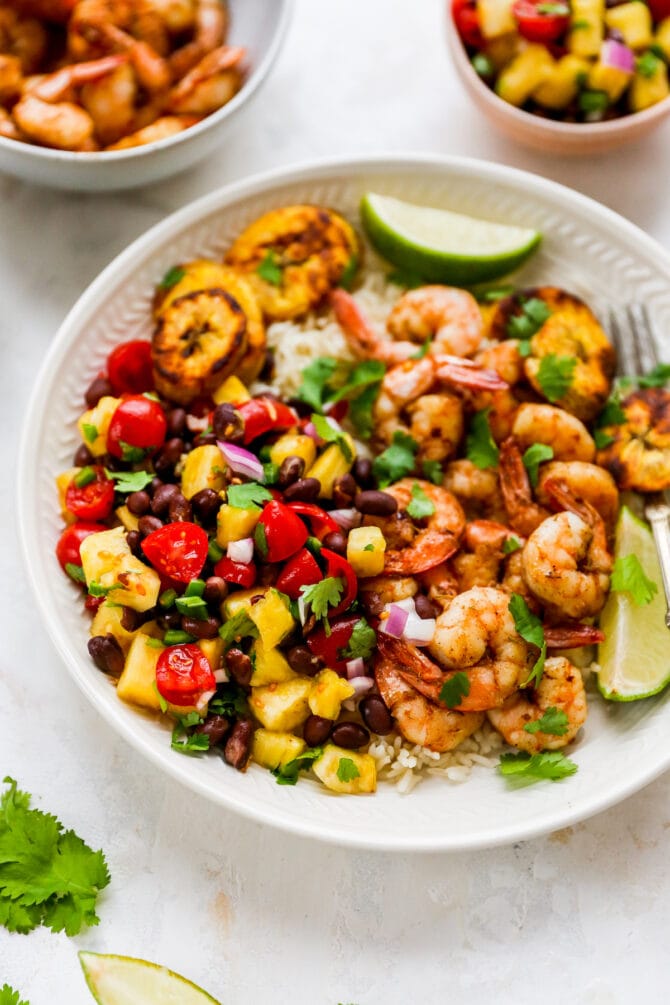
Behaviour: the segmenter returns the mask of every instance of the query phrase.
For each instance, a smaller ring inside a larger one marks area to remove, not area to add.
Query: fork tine
[[[633,337],[629,329],[629,322],[626,316],[622,312],[612,309],[609,316],[611,333],[617,354],[617,376],[634,375],[637,371],[637,360],[634,348]]]
[[[643,304],[629,305],[628,311],[633,321],[633,327],[640,365],[640,373],[647,373],[659,363],[659,358],[657,346],[652,327],[651,321],[647,307]]]

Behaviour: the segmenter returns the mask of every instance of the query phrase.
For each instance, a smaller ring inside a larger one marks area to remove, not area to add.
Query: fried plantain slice
[[[663,388],[648,388],[633,391],[620,405],[627,419],[622,424],[604,427],[602,432],[614,440],[597,453],[597,463],[609,470],[621,489],[648,492],[662,491],[670,487],[670,391]]]
[[[294,205],[270,211],[252,223],[236,240],[225,257],[225,262],[244,272],[251,283],[267,319],[278,320],[300,317],[319,304],[342,279],[352,275],[358,265],[359,245],[354,231],[345,219],[330,209],[309,205]]]

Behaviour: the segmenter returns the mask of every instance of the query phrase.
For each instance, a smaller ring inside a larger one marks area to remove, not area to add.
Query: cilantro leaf
[[[318,411],[322,411],[324,404],[328,399],[328,384],[338,367],[338,361],[331,357],[319,357],[304,369],[302,382],[296,393],[296,397]]]
[[[524,340],[530,339],[542,326],[551,315],[551,311],[543,300],[536,298],[530,298],[521,307],[521,312],[517,315],[512,316],[507,323],[506,329],[508,337]]]
[[[493,303],[511,296],[514,292],[514,286],[510,285],[493,288],[486,290],[484,290],[477,294],[477,299],[486,303]]]
[[[218,686],[216,696],[210,700],[208,707],[209,712],[232,719],[248,714],[248,704],[246,694],[242,688],[234,682],[229,682]]]
[[[653,78],[661,64],[661,60],[651,51],[647,51],[637,59],[635,69],[638,74],[646,78]]]
[[[626,414],[622,408],[618,393],[614,393],[607,401],[596,422],[598,428],[614,425],[620,425],[626,423]]]
[[[575,358],[567,356],[561,356],[551,353],[542,357],[537,374],[537,380],[546,398],[551,402],[556,402],[563,398],[571,386],[577,362]]]
[[[328,577],[315,584],[301,587],[300,594],[305,604],[310,606],[312,612],[316,618],[326,618],[329,607],[335,607],[339,602],[344,591],[344,582],[338,577]]]
[[[348,376],[344,385],[332,395],[331,402],[337,402],[344,399],[350,399],[353,393],[373,385],[378,385],[385,375],[386,367],[383,362],[376,360],[366,360],[356,364]]]
[[[616,559],[614,564],[609,587],[616,592],[628,592],[637,606],[643,606],[651,602],[658,589],[657,584],[652,580],[648,578],[636,554],[630,554]]]
[[[431,337],[428,337],[421,345],[417,351],[408,357],[411,360],[420,360],[424,358],[429,351],[431,345],[432,339]]]
[[[666,363],[659,363],[646,375],[639,378],[638,383],[640,388],[664,387],[670,379],[670,364]]]
[[[186,755],[197,756],[209,749],[209,735],[201,733],[188,733],[192,727],[200,725],[204,720],[195,711],[183,716],[179,716],[171,735],[171,749]]]
[[[186,274],[185,269],[177,265],[169,269],[158,285],[158,289],[162,291],[168,291],[174,287]]]
[[[428,517],[435,513],[435,505],[418,483],[414,482],[411,492],[411,498],[409,503],[406,508],[406,512],[414,519],[420,519]]]
[[[524,687],[532,684],[536,687],[539,683],[543,672],[547,649],[542,621],[530,611],[525,600],[520,594],[512,593],[508,608],[514,619],[516,631],[527,642],[540,648],[540,654],[532,669],[531,673],[523,685]]]
[[[554,454],[552,447],[541,443],[534,443],[526,449],[523,455],[522,460],[528,474],[530,483],[533,488],[537,486],[539,467],[540,464],[553,458]]]
[[[266,558],[268,554],[268,547],[266,530],[264,524],[259,521],[254,530],[254,543],[256,549],[263,558]]]
[[[135,446],[120,439],[119,444],[122,451],[122,460],[132,464],[142,462],[147,455],[147,450],[143,448]]]
[[[338,655],[340,659],[349,660],[360,658],[365,660],[369,659],[373,652],[376,644],[376,634],[374,630],[363,617],[354,624],[352,634],[345,648],[344,646]]]
[[[303,380],[295,396],[310,405],[316,412],[323,412],[326,405],[343,400],[349,400],[349,417],[355,429],[360,435],[369,436],[372,430],[372,410],[378,394],[380,384],[385,372],[385,365],[379,360],[365,360],[354,365],[344,364],[331,357],[319,357],[303,371]]]
[[[497,466],[499,458],[499,450],[492,436],[488,420],[490,408],[474,413],[470,425],[470,430],[466,439],[466,456],[476,467],[483,470]]]
[[[258,638],[258,629],[245,610],[240,610],[232,617],[222,624],[218,631],[219,635],[224,642],[227,648],[230,648],[234,642],[244,637]]]
[[[408,474],[414,469],[416,453],[419,445],[414,439],[401,431],[395,430],[391,445],[373,460],[373,473],[376,478],[380,488],[388,486]]]
[[[364,438],[368,438],[372,435],[373,425],[372,411],[378,396],[380,383],[376,382],[364,388],[359,395],[350,399],[348,416],[357,434]]]
[[[438,698],[449,708],[455,708],[461,703],[461,699],[468,696],[470,692],[470,681],[468,676],[465,672],[459,671],[447,680],[442,687]]]
[[[298,780],[299,771],[308,769],[312,762],[319,759],[323,754],[323,747],[315,747],[305,751],[300,755],[290,761],[285,765],[271,770],[276,779],[277,784],[288,785],[295,785]]]
[[[278,287],[282,285],[283,279],[283,270],[276,252],[272,249],[268,249],[263,259],[256,268],[256,272],[258,276],[270,284]]]
[[[436,460],[424,460],[422,463],[422,472],[425,478],[438,486],[442,484],[444,472],[443,471],[440,462]]]
[[[527,723],[523,727],[525,731],[531,734],[542,732],[549,735],[562,736],[566,734],[568,730],[568,718],[565,712],[556,708],[554,705],[547,709],[539,720],[535,720]]]
[[[76,565],[72,563],[66,563],[65,568],[66,573],[76,582],[85,583],[86,579],[81,565]]]
[[[361,776],[360,772],[354,761],[350,758],[346,757],[340,757],[336,773],[339,780],[344,783],[350,782]]]
[[[85,438],[88,443],[93,443],[97,438],[99,434],[96,426],[90,423],[84,422],[82,425],[82,430]]]
[[[250,482],[231,486],[227,489],[227,502],[231,507],[249,510],[259,510],[263,504],[273,498],[271,493],[263,486],[255,482]]]
[[[500,758],[499,771],[503,776],[513,778],[527,784],[544,779],[556,781],[574,774],[578,769],[577,764],[558,751],[544,751],[533,755],[526,753],[510,753],[502,754]]]
[[[341,451],[346,461],[351,462],[354,457],[350,444],[341,429],[334,428],[328,418],[313,412],[311,419],[319,437],[328,443],[335,443]]]
[[[9,787],[0,798],[0,922],[11,931],[27,932],[41,924],[71,935],[77,934],[84,925],[98,924],[95,908],[98,894],[109,883],[110,877],[102,851],[95,852],[71,830],[65,832],[56,817],[30,808],[30,795],[19,791],[13,778],[4,778]]]
[[[502,549],[503,555],[509,555],[522,548],[522,544],[516,536],[512,535],[507,537],[503,543]]]
[[[352,254],[345,267],[340,278],[338,285],[346,290],[350,290],[353,284],[359,265],[359,259],[356,254]]]
[[[113,480],[117,483],[115,487],[118,492],[125,493],[131,493],[141,491],[149,485],[155,476],[154,474],[144,471],[131,472],[127,471],[116,472],[106,469],[104,470],[108,478]]]
[[[593,437],[596,449],[600,450],[604,449],[615,442],[616,437],[607,433],[604,429],[596,428],[594,431]]]
[[[0,988],[0,1005],[30,1005],[26,1000],[19,1000],[20,996],[19,992],[14,990],[7,984],[3,984],[2,988]]]

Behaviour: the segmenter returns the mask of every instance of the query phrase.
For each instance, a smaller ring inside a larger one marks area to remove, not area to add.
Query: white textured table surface
[[[36,619],[17,545],[14,512],[14,453],[25,405],[39,362],[64,315],[90,280],[131,240],[172,210],[223,183],[273,166],[330,154],[409,150],[467,154],[520,166],[573,186],[613,207],[670,246],[670,202],[665,181],[670,154],[670,124],[637,147],[592,162],[564,161],[518,150],[495,136],[464,95],[447,61],[440,0],[299,0],[286,47],[263,92],[224,150],[185,176],[143,190],[106,198],[59,194],[0,178],[1,401],[3,634],[0,650],[0,775],[9,774],[91,843],[105,850],[114,880],[100,901],[101,925],[72,940],[43,930],[26,937],[0,931],[0,974],[35,1005],[83,1005],[90,1001],[76,961],[76,948],[137,955],[165,963],[202,984],[226,1005],[271,1002],[305,1005],[486,1002],[571,1001],[585,1005],[667,1001],[670,868],[667,852],[670,778],[666,776],[623,804],[575,828],[506,849],[449,856],[401,857],[346,851],[292,838],[234,817],[170,782],[119,740],[76,690]]]

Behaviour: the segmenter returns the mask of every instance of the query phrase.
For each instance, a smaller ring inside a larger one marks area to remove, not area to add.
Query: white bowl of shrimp
[[[152,336],[151,305],[155,286],[175,265],[175,247],[181,261],[223,258],[246,228],[265,212],[293,205],[316,204],[341,214],[362,238],[359,213],[360,198],[369,191],[542,231],[542,245],[512,279],[519,289],[561,287],[584,299],[602,318],[608,305],[643,300],[660,330],[670,327],[670,260],[666,252],[640,230],[605,207],[548,180],[502,166],[465,159],[391,156],[358,160],[343,159],[277,171],[227,187],[184,208],[146,233],[109,265],[79,300],[55,337],[34,388],[20,452],[18,517],[28,573],[43,622],[74,680],[114,731],[170,776],[226,809],[294,833],[346,845],[397,851],[463,850],[509,843],[568,826],[624,799],[670,767],[670,705],[665,694],[629,704],[611,704],[600,697],[587,668],[584,693],[580,674],[553,649],[544,674],[549,700],[564,687],[575,688],[568,756],[579,769],[569,777],[513,789],[497,769],[503,741],[490,723],[455,749],[441,754],[394,736],[376,738],[369,749],[376,762],[378,789],[369,795],[335,795],[314,778],[302,774],[297,786],[281,786],[260,762],[236,772],[219,757],[185,758],[171,749],[166,725],[120,700],[108,677],[94,666],[87,653],[90,623],[78,587],[61,572],[53,552],[63,524],[53,479],[70,465],[81,440],[76,427],[83,391],[104,366],[107,356],[118,343]],[[268,327],[268,342],[275,347],[275,389],[283,390],[315,356],[347,353],[336,317],[327,308],[299,324],[288,318]],[[388,283],[388,269],[365,245],[353,295],[374,326],[382,322],[401,291]],[[513,475],[520,447],[542,429],[556,443],[577,444],[577,456],[593,456],[593,444],[578,420],[568,417],[557,430],[555,411],[530,413],[527,407],[516,424],[517,446],[505,460]],[[503,620],[509,617],[498,588],[481,588],[474,594],[461,593],[445,631],[464,624],[474,631],[489,600]],[[379,646],[391,678],[404,658],[398,640],[390,637]],[[420,649],[412,667],[421,676],[421,660],[429,663],[418,708],[426,709],[433,651]],[[577,535],[583,525],[568,512],[561,514],[555,532]],[[540,473],[543,492],[560,494],[564,486]],[[557,633],[546,640],[552,648],[567,641]],[[515,724],[498,720],[495,728],[514,732]],[[601,590],[606,560],[593,587]],[[513,661],[520,641],[517,637],[508,654]],[[407,727],[401,709],[394,706],[398,722]],[[572,614],[578,618],[590,609],[588,604]],[[517,519],[533,517],[523,506]]]
[[[214,150],[265,80],[281,48],[291,14],[291,0],[61,0],[22,0],[10,6],[0,5],[0,169],[30,182],[58,188],[85,191],[110,191],[144,185],[182,171]]]

